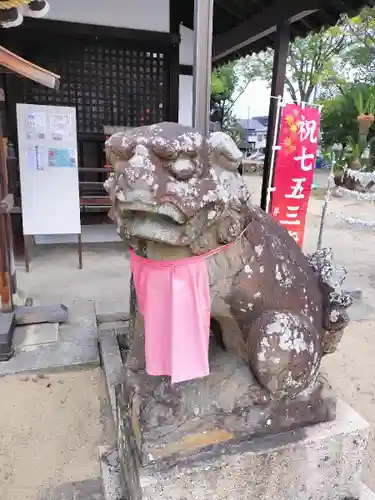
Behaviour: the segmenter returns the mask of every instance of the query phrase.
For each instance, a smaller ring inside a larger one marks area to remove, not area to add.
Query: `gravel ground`
[[[41,500],[45,493],[67,483],[97,478],[100,474],[97,447],[108,440],[104,426],[105,410],[105,391],[100,368],[94,370],[67,372],[40,377],[35,375],[0,378],[1,409],[0,414],[0,500]]]

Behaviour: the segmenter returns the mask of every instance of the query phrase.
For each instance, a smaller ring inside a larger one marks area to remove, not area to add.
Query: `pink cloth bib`
[[[209,372],[208,352],[210,325],[210,312],[211,308],[209,290],[209,278],[205,258],[223,250],[224,246],[201,255],[174,261],[164,261],[147,259],[136,255],[134,251],[130,249],[130,263],[140,311],[144,318],[146,370],[149,375],[156,376],[166,375],[171,376],[171,382],[175,383],[207,376]]]

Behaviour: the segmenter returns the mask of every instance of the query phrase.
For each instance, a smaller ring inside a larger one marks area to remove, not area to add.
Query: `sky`
[[[234,108],[234,113],[237,118],[244,119],[250,118],[256,116],[268,116],[270,93],[270,89],[267,81],[255,81],[251,82],[240,98],[236,101]]]

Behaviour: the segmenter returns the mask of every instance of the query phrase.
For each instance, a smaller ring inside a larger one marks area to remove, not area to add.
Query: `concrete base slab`
[[[140,466],[133,442],[140,437],[131,434],[125,418],[118,419],[118,446],[121,468],[130,500],[140,499],[145,500],[182,500],[195,500],[200,499],[220,500],[253,498],[257,500],[340,500],[359,499],[361,492],[361,476],[365,450],[368,440],[369,426],[358,414],[342,402],[338,402],[336,421],[315,425],[276,435],[232,442],[220,441],[220,436],[214,435],[216,442],[207,446],[210,436],[197,434],[184,441],[171,446],[167,443],[162,454],[151,456],[148,465]]]
[[[43,323],[41,324],[29,325],[16,327],[14,337],[13,345],[16,350],[22,350],[26,348],[39,346],[47,344],[51,344],[57,342],[58,338],[59,325],[56,323]]]
[[[78,368],[84,366],[99,366],[100,362],[99,356],[95,304],[91,301],[76,301],[69,308],[69,322],[59,326],[58,340],[53,343],[49,343],[30,345],[23,347],[13,358],[6,362],[0,363],[0,376],[11,375],[24,372],[43,371],[49,371],[74,368]],[[35,325],[34,337],[40,339],[44,336],[38,333],[38,328],[46,326],[44,325]],[[30,335],[29,342],[32,342]]]
[[[101,466],[102,480],[102,484],[104,495],[104,500],[122,500],[126,499],[125,490],[121,475],[118,450],[107,447],[99,447],[99,458]],[[375,493],[362,483],[361,482],[360,489],[359,500],[375,500]],[[288,500],[296,500],[295,498],[291,498]],[[253,498],[252,496],[248,498]]]

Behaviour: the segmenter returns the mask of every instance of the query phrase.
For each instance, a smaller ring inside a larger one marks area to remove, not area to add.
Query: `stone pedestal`
[[[295,398],[263,403],[246,365],[235,356],[218,349],[211,353],[209,377],[171,386],[168,378],[150,377],[141,369],[137,371],[127,369],[123,381],[115,389],[118,448],[123,478],[129,500],[222,500],[226,499],[255,500],[350,500],[359,498],[361,470],[368,434],[368,424],[344,403],[337,403],[326,382],[318,380],[315,385]]]
[[[278,400],[267,398],[267,394],[256,382],[246,364],[234,355],[213,345],[210,351],[210,374],[206,377],[177,384],[171,385],[169,377],[151,377],[142,369],[135,370],[126,363],[126,370],[123,383],[119,384],[116,391],[118,422],[133,441],[140,463],[144,466],[156,459],[171,454],[183,455],[188,450],[196,450],[224,443],[234,443],[256,437],[282,433],[298,428],[335,419],[336,400],[329,386],[324,380],[318,379],[312,387],[302,392],[294,398],[285,397]]]
[[[336,421],[319,424],[272,436],[232,440],[219,431],[203,432],[174,445],[166,444],[163,453],[150,457],[147,465],[141,465],[136,443],[130,438],[123,419],[119,420],[119,453],[129,499],[156,500],[220,500],[229,499],[250,500],[340,500],[359,499],[361,492],[361,470],[368,437],[368,424],[344,403],[338,402]],[[171,436],[167,435],[165,441],[170,442]]]

